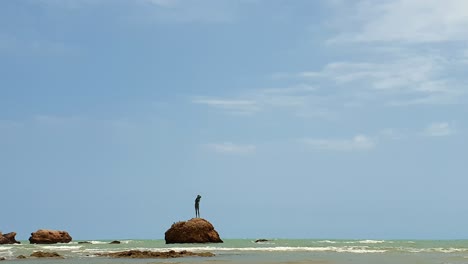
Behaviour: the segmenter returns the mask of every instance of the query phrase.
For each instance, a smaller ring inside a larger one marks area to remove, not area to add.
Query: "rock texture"
[[[16,233],[15,232],[11,232],[6,234],[2,234],[0,231],[0,244],[20,244],[20,242],[16,241],[15,237],[16,235]]]
[[[33,257],[40,258],[62,258],[64,257],[55,252],[50,252],[36,251],[38,252],[34,252],[29,256]]]
[[[72,237],[70,236],[68,232],[64,231],[48,230],[41,229],[33,233],[31,233],[31,237],[29,239],[30,243],[33,244],[47,244],[64,243],[68,243],[72,241]]]
[[[190,220],[174,223],[165,233],[165,238],[166,244],[183,243],[223,243],[219,236],[218,232],[214,228],[212,224],[206,220],[201,218],[194,218]]]
[[[190,252],[185,250],[178,252],[171,250],[167,252],[142,251],[138,250],[131,250],[127,251],[108,253],[102,253],[97,255],[115,258],[166,258],[189,257],[194,256],[207,257],[211,257],[215,254],[208,252],[202,252],[198,253]]]

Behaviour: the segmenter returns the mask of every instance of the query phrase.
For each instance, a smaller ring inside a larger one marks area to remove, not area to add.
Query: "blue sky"
[[[186,0],[7,0],[0,2],[0,169],[2,192],[2,232],[16,231],[20,239],[27,239],[30,233],[40,228],[67,230],[76,239],[162,238],[171,224],[194,216],[193,202],[197,194],[202,195],[201,216],[212,222],[223,238],[386,238],[434,239],[466,238],[468,234],[466,203],[468,141],[467,136],[468,2],[463,0],[328,1]]]

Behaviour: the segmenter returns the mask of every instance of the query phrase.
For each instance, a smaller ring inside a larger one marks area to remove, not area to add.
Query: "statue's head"
[[[197,198],[201,198],[201,196],[199,195],[197,195]]]

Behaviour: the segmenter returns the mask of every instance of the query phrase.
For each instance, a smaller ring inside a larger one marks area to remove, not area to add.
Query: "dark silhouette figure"
[[[200,201],[201,197],[202,196],[198,195],[197,196],[195,200],[195,206],[196,218],[199,218],[200,217],[199,206]]]

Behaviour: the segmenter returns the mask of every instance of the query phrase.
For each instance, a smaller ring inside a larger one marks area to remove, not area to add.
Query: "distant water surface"
[[[202,263],[213,264],[246,263],[324,263],[357,263],[361,264],[372,263],[398,263],[402,264],[431,263],[468,263],[468,240],[445,240],[441,241],[421,240],[322,240],[302,239],[298,240],[282,239],[275,239],[265,242],[257,243],[251,239],[229,239],[221,244],[178,244],[166,245],[164,240],[121,240],[122,244],[109,244],[110,241],[88,241],[92,244],[80,244],[76,241],[66,244],[40,245],[32,245],[25,241],[18,245],[0,245],[0,257],[6,258],[6,263],[12,260],[26,264],[44,263],[54,263],[58,264],[67,263],[73,264],[96,263],[102,264],[139,263]],[[98,253],[115,252],[126,250],[177,251],[186,250],[196,252],[210,252],[215,253],[216,257],[206,258],[195,257],[168,259],[113,259],[95,256]],[[33,259],[17,260],[17,256],[21,255],[28,256],[35,251],[57,252],[66,259]]]

